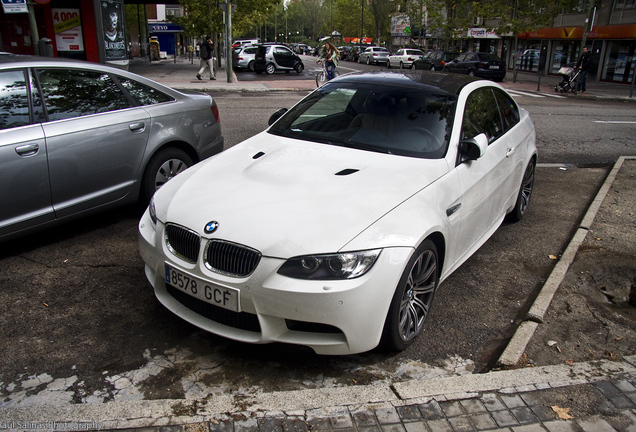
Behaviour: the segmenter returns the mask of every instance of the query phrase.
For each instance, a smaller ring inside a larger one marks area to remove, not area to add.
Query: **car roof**
[[[369,71],[346,74],[335,79],[331,82],[342,82],[363,83],[375,85],[382,85],[406,87],[446,93],[450,95],[458,95],[462,88],[468,84],[478,81],[487,81],[479,78],[456,74],[438,72],[402,70],[398,71],[382,70],[378,71]]]

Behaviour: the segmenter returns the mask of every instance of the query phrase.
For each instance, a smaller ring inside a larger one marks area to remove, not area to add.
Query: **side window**
[[[472,138],[481,133],[485,133],[488,138],[488,142],[491,143],[504,133],[498,106],[492,88],[479,88],[469,95],[466,104],[462,126],[462,139]]]
[[[56,69],[38,69],[37,73],[50,122],[51,121],[65,119],[99,113],[113,111],[130,107],[129,103],[125,96],[108,74],[91,71],[54,68]]]
[[[506,94],[499,89],[495,89],[494,92],[499,108],[505,131],[507,131],[516,125],[520,121],[520,116],[518,108],[514,101]]]
[[[466,57],[466,54],[463,54],[457,57],[457,61],[465,61]]]
[[[144,84],[128,78],[117,76],[122,86],[138,101],[140,105],[151,105],[170,101],[174,101],[174,98]]]
[[[10,71],[0,72],[0,130],[12,128],[26,125],[30,123],[29,110],[29,103],[24,70],[14,70]]]

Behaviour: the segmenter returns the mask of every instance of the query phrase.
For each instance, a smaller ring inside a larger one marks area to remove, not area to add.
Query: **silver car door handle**
[[[145,128],[145,123],[143,122],[139,122],[137,123],[133,123],[129,125],[129,129],[133,132],[142,132]]]
[[[38,153],[39,149],[39,145],[37,144],[27,144],[29,145],[24,145],[16,147],[15,150],[18,155],[23,156],[23,157],[32,156]]]
[[[515,149],[514,147],[512,148],[508,148],[506,153],[506,157],[508,157],[514,153]]]

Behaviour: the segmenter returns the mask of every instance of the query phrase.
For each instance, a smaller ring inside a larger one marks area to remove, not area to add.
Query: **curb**
[[[592,203],[589,207],[570,242],[539,293],[527,314],[526,318],[520,325],[497,362],[498,366],[515,366],[523,355],[526,347],[530,341],[539,325],[543,323],[544,316],[557,290],[565,276],[588,232],[600,207],[625,160],[635,160],[636,157],[621,156],[616,163],[604,182]]]

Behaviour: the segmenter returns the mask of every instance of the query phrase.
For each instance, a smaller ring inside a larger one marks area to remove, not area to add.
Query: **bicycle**
[[[329,80],[327,79],[328,75],[326,65],[326,61],[320,60],[317,62],[322,64],[322,69],[316,75],[316,83],[317,87],[321,86]],[[333,75],[332,79],[340,75],[338,71],[334,69],[333,71]]]

